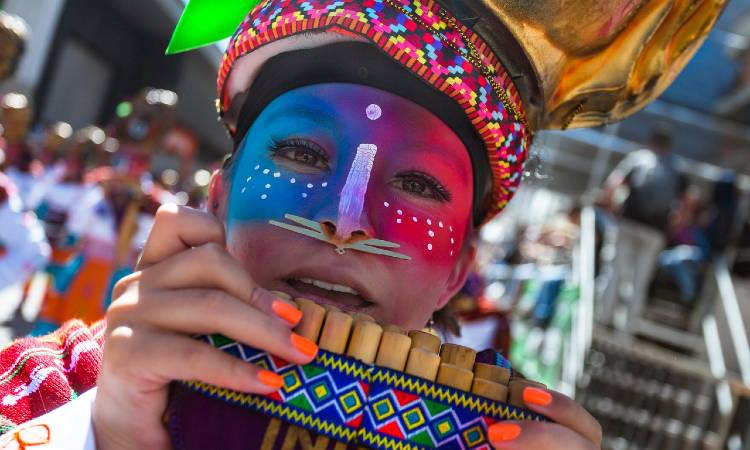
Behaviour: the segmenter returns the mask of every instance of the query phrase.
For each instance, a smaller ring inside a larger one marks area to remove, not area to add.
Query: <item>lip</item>
[[[373,300],[374,297],[372,293],[367,287],[362,284],[361,280],[354,277],[347,271],[343,271],[334,267],[327,267],[324,271],[315,268],[305,269],[298,269],[282,277],[282,281],[289,293],[295,297],[305,297],[320,304],[328,304],[336,306],[342,309],[354,312],[373,307],[378,303]],[[288,280],[303,278],[310,278],[319,280],[328,283],[344,285],[352,288],[358,292],[366,304],[364,307],[358,307],[354,305],[341,303],[321,295],[300,292],[289,283]]]

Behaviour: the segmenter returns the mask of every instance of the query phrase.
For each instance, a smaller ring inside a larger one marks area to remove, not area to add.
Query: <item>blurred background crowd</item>
[[[734,0],[688,69],[660,99],[623,123],[597,129],[539,133],[527,169],[525,185],[502,216],[484,229],[474,272],[442,321],[454,340],[477,348],[499,348],[525,375],[576,397],[604,424],[606,449],[750,449],[750,221],[750,0]],[[221,54],[219,46],[169,58],[162,54],[183,5],[181,0],[100,0],[95,9],[85,0],[0,0],[0,314],[2,343],[26,334],[44,334],[73,316],[93,322],[104,315],[115,281],[131,272],[157,207],[167,203],[203,207],[212,171],[219,168],[232,144],[216,120],[214,78]]]

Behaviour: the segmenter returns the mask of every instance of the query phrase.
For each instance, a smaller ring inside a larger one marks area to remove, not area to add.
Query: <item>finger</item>
[[[574,449],[579,450],[600,450],[600,445],[594,443],[572,430],[558,424],[528,421],[524,422],[507,422],[496,423],[488,428],[488,439],[496,450],[568,450]]]
[[[545,416],[560,425],[568,428],[578,433],[597,445],[601,445],[602,439],[602,430],[600,425],[594,417],[580,405],[565,395],[552,391],[531,387],[526,387],[523,392],[523,396],[524,402],[528,408]]]
[[[317,353],[317,345],[292,332],[283,322],[283,318],[276,319],[246,304],[222,291],[209,289],[184,289],[182,290],[165,290],[150,292],[148,300],[139,302],[137,308],[124,304],[117,304],[108,312],[108,321],[113,324],[140,323],[161,329],[184,334],[221,334],[235,340],[270,353],[297,364],[308,364]]]
[[[268,314],[293,313],[292,309],[284,308],[283,303],[289,303],[268,291],[256,285],[242,266],[223,248],[213,243],[209,243],[193,249],[176,254],[158,263],[141,273],[139,282],[154,289],[213,288],[223,291]],[[301,317],[296,317],[292,314],[289,318],[296,319],[295,326]]]
[[[174,205],[163,205],[157,211],[153,225],[136,269],[140,270],[179,252],[208,243],[214,243],[223,247],[225,243],[224,227],[220,220],[209,213],[186,207]]]
[[[157,385],[164,385],[173,380],[198,381],[242,392],[266,394],[276,391],[284,384],[280,376],[216,349],[205,343],[180,335],[141,328],[132,328],[120,326],[111,332],[105,344],[105,359],[109,358],[109,365],[105,363],[105,367],[115,367],[136,372],[131,374],[136,379],[146,379],[155,381]]]

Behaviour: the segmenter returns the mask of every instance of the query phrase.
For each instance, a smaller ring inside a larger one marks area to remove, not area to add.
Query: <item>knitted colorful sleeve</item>
[[[80,394],[95,386],[101,365],[103,340],[106,323],[101,321],[89,326],[78,320],[68,322],[54,333],[38,338],[26,338],[17,340],[0,350],[0,435],[23,423],[40,416],[74,399]]]

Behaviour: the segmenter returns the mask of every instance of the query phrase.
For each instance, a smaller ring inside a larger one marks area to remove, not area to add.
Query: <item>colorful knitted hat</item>
[[[267,0],[260,3],[249,13],[231,38],[220,68],[218,82],[220,115],[228,110],[231,100],[225,87],[236,60],[265,45],[295,35],[314,31],[340,34],[366,39],[429,85],[451,98],[464,112],[484,144],[491,170],[492,184],[491,204],[487,205],[485,219],[489,219],[504,208],[518,187],[531,138],[526,122],[522,101],[510,77],[499,60],[481,38],[462,24],[447,10],[432,1],[376,0]],[[169,50],[177,51],[197,45],[184,43],[179,47],[180,27],[187,27],[192,15],[187,9]]]

